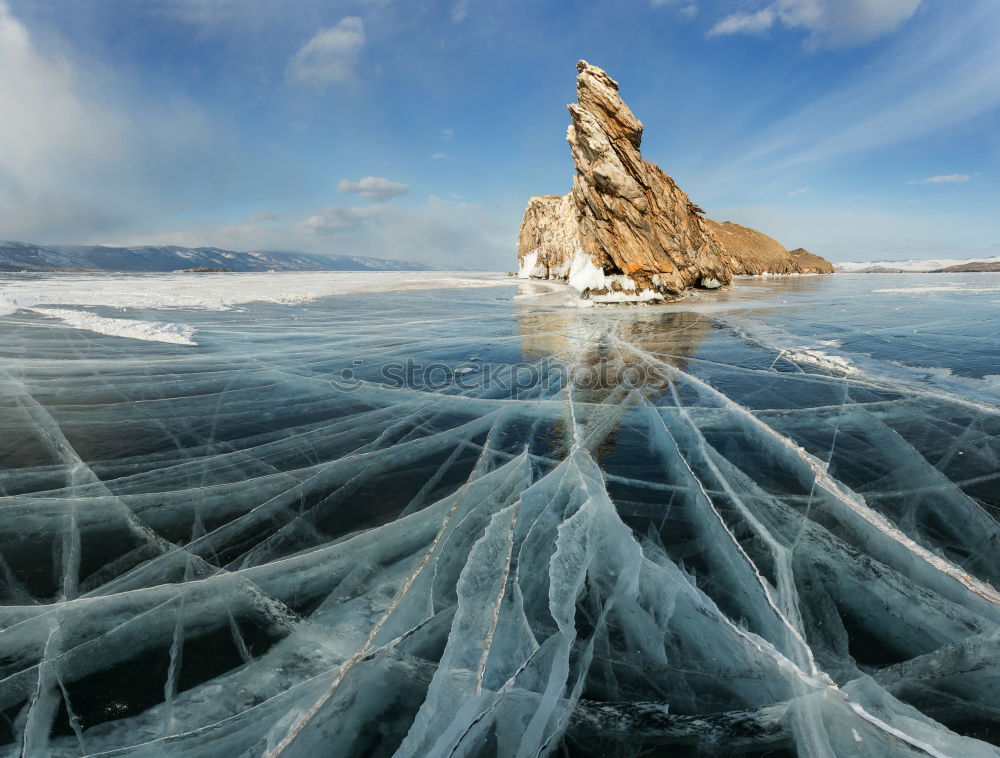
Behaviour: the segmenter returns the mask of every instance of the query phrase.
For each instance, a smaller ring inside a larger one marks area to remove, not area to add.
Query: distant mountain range
[[[240,272],[283,271],[399,271],[436,270],[431,266],[419,263],[359,256],[331,255],[317,255],[286,251],[261,251],[239,252],[210,247],[190,248],[170,245],[122,247],[108,246],[54,245],[46,246],[14,241],[0,241],[0,271],[79,271],[164,272],[193,269],[222,269]]]
[[[893,261],[847,262],[835,263],[836,270],[845,273],[956,273],[995,272],[1000,271],[1000,257],[988,257],[984,258],[954,259],[917,259]]]

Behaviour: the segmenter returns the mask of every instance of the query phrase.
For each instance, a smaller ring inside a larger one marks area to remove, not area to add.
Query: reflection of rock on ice
[[[710,333],[712,323],[696,313],[661,310],[649,310],[638,313],[626,311],[599,311],[552,308],[548,310],[540,309],[533,303],[516,309],[517,329],[524,358],[528,360],[556,359],[578,370],[605,367],[607,371],[594,373],[608,377],[609,384],[604,389],[614,389],[614,378],[622,373],[610,369],[643,363],[640,351],[654,351],[681,365],[685,357],[694,353],[703,339]]]
[[[572,397],[576,419],[565,419],[553,432],[555,441],[561,446],[572,439],[572,429],[567,433],[563,425],[584,422],[593,414],[604,414],[610,409],[619,414],[636,404],[638,398],[658,403],[670,385],[667,373],[647,359],[648,352],[663,356],[673,365],[684,366],[686,356],[692,355],[711,329],[710,323],[694,313],[661,310],[632,313],[621,311],[580,311],[561,308],[539,309],[533,302],[517,309],[517,327],[523,359],[539,365],[540,396],[551,398],[568,394]],[[613,446],[615,421],[609,417],[606,423],[606,436],[599,449],[603,455]]]

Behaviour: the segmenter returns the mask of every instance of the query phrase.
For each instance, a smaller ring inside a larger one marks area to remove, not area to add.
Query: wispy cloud
[[[7,235],[20,226],[26,215],[33,217],[69,210],[72,183],[112,162],[116,153],[128,154],[133,144],[127,121],[97,102],[80,80],[79,74],[70,61],[40,50],[24,24],[14,17],[6,3],[0,0],[0,107],[4,114],[0,121],[0,143],[6,146],[0,153],[0,220]]]
[[[684,19],[691,19],[698,15],[698,3],[684,2],[684,0],[649,0],[649,8],[662,8],[669,5],[677,7],[677,14]]]
[[[209,26],[230,22],[234,16],[239,13],[238,0],[167,0],[163,2],[149,7],[151,12],[170,17],[189,24]]]
[[[677,11],[682,18],[688,19],[692,18],[698,14],[699,8],[697,4],[692,2],[684,2],[684,0],[650,0],[650,7],[654,9],[664,7],[669,5],[674,6],[680,6]]]
[[[386,210],[386,206],[376,205],[377,206],[354,207],[332,206],[323,209],[319,214],[311,216],[300,223],[299,227],[301,231],[309,235],[318,236],[324,236],[336,234],[356,229],[370,219],[377,216]]]
[[[492,211],[478,204],[455,202],[432,196],[423,207],[390,208],[373,220],[370,229],[363,228],[368,238],[358,249],[377,256],[379,251],[393,251],[394,256],[426,261],[444,266],[489,266],[500,268],[510,265],[510,241],[517,233],[516,220],[500,222]]]
[[[176,205],[176,198],[166,188],[174,174],[195,163],[205,166],[215,158],[205,155],[215,146],[198,109],[182,98],[157,102],[153,108],[127,100],[116,72],[89,61],[82,63],[71,47],[48,35],[39,40],[4,1],[0,0],[0,146],[0,233],[7,237],[80,241],[124,227]],[[171,112],[170,120],[162,119],[163,112]],[[149,174],[161,181],[149,182]]]
[[[715,24],[708,32],[709,37],[737,34],[759,34],[771,28],[775,21],[775,12],[770,8],[764,8],[754,13],[746,14],[733,14],[724,18]]]
[[[962,14],[950,14],[945,8],[935,7],[935,12],[947,15],[947,22],[932,17],[887,45],[870,63],[854,72],[843,85],[813,99],[803,107],[773,121],[770,127],[731,144],[735,154],[719,160],[720,170],[713,176],[706,175],[706,182],[720,186],[759,185],[765,177],[779,179],[790,171],[800,172],[803,166],[816,166],[839,160],[844,156],[929,135],[1000,107],[1000,56],[996,55],[995,40],[1000,37],[1000,7],[992,0],[967,3]]]
[[[923,0],[775,0],[753,13],[738,13],[727,16],[714,25],[708,33],[709,37],[746,33],[759,34],[778,24],[790,29],[799,29],[809,32],[804,45],[809,49],[846,47],[864,44],[896,29],[914,14]]]
[[[968,174],[951,174],[949,175],[938,175],[925,178],[921,180],[910,181],[909,184],[934,184],[957,183],[969,182],[972,176]]]
[[[510,241],[517,232],[516,220],[499,221],[492,210],[480,205],[453,201],[431,195],[425,204],[413,207],[399,208],[386,205],[358,207],[331,206],[295,225],[237,223],[233,224],[201,224],[139,236],[121,237],[112,241],[118,244],[173,244],[189,246],[214,246],[235,250],[299,250],[318,254],[335,253],[391,257],[425,262],[447,267],[480,266],[502,269],[511,264]]]
[[[468,0],[456,0],[451,7],[451,18],[454,23],[461,23],[469,16],[469,4]]]
[[[244,221],[251,223],[255,223],[273,221],[278,219],[278,215],[272,211],[266,210],[253,213],[245,217]]]
[[[342,19],[337,25],[319,31],[296,52],[288,65],[288,76],[293,79],[321,86],[352,81],[356,76],[355,69],[361,51],[366,41],[364,22],[360,17],[350,16]]]
[[[440,160],[446,158],[448,154],[441,152],[435,152],[430,155],[432,160]]]
[[[808,187],[802,186],[804,187],[799,187],[787,193],[787,196],[794,197],[805,193],[809,191]]]
[[[342,179],[337,186],[337,191],[343,193],[356,194],[369,200],[382,201],[405,194],[409,191],[409,186],[403,183],[392,181],[384,177],[367,176],[356,182],[346,179]]]
[[[849,211],[836,207],[806,208],[793,203],[784,207],[747,205],[714,209],[717,218],[726,218],[740,224],[765,231],[790,249],[802,246],[831,260],[881,260],[893,258],[956,257],[970,258],[979,255],[997,255],[996,250],[990,251],[987,240],[993,239],[989,222],[959,222],[959,217],[951,217],[953,222],[943,224],[940,215],[897,213],[872,207]]]

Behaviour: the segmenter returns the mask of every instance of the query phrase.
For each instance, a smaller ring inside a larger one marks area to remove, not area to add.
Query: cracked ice
[[[998,756],[1000,627],[1000,405],[996,310],[984,292],[899,313],[903,295],[868,296],[880,278],[838,277],[741,283],[738,290],[664,308],[567,309],[559,288],[479,282],[475,289],[372,292],[247,305],[241,310],[134,308],[136,320],[184,323],[197,331],[198,345],[140,341],[86,329],[111,309],[56,323],[39,309],[3,316],[0,422],[0,756],[478,756],[605,755]],[[386,383],[382,368],[406,361],[454,367],[453,382]]]

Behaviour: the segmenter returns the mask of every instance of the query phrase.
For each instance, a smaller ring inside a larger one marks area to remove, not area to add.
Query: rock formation
[[[576,170],[571,192],[564,196],[531,197],[522,222],[519,239],[519,273],[520,277],[564,279],[595,302],[658,302],[677,299],[690,287],[717,288],[731,281],[733,275],[745,273],[795,273],[829,266],[824,260],[803,251],[796,258],[773,240],[750,229],[711,222],[666,173],[641,158],[640,147],[643,126],[618,95],[619,84],[598,68],[581,60],[577,65],[577,103],[568,105],[572,121],[566,132]],[[777,247],[767,246],[767,254],[751,260],[744,250],[744,234],[727,241],[720,238],[717,229],[731,226],[757,235]]]
[[[824,259],[801,248],[789,252],[776,240],[756,230],[730,222],[718,222],[707,220],[708,226],[715,234],[727,255],[734,260],[733,275],[789,274],[797,273],[820,274],[834,274],[834,266]]]

